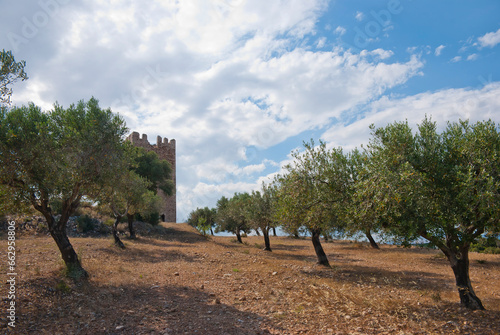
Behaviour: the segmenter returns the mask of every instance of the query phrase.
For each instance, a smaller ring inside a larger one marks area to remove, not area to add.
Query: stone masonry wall
[[[160,136],[157,136],[157,142],[155,145],[151,145],[148,140],[146,134],[143,134],[141,138],[138,132],[134,132],[126,138],[126,139],[136,146],[141,147],[147,150],[156,152],[160,159],[164,159],[168,161],[172,168],[172,178],[174,186],[174,194],[171,196],[166,196],[162,190],[158,190],[158,194],[164,199],[164,204],[162,212],[159,214],[165,216],[164,222],[176,222],[176,168],[175,139],[168,140],[167,138],[162,139]]]

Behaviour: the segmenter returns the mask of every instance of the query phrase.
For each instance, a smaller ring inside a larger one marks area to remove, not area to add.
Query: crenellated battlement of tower
[[[163,138],[163,141],[161,137],[162,136],[157,136],[157,140],[156,144],[158,147],[169,146],[174,148],[175,150],[175,139],[171,139],[169,143],[169,141],[168,138]]]
[[[159,214],[164,216],[164,220],[168,222],[176,222],[176,197],[175,193],[176,187],[176,143],[175,139],[168,140],[168,138],[162,138],[161,136],[157,136],[156,144],[151,145],[146,134],[142,134],[142,136],[137,132],[132,132],[126,139],[138,147],[142,147],[148,151],[152,151],[156,152],[159,158],[166,160],[170,163],[172,170],[172,178],[174,185],[174,194],[171,196],[166,196],[160,189],[158,192],[165,202],[163,212]]]
[[[175,139],[168,140],[168,138],[162,138],[161,136],[157,136],[157,140],[156,144],[152,145],[150,143],[148,139],[147,134],[142,134],[142,136],[137,132],[132,132],[127,138],[130,142],[137,146],[148,148],[149,147],[169,147],[175,150]]]

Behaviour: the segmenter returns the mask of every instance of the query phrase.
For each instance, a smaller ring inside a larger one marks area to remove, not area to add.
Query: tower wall
[[[174,184],[174,192],[172,196],[168,196],[162,191],[158,189],[158,193],[164,201],[164,205],[160,214],[165,216],[164,221],[169,222],[176,222],[176,166],[175,139],[167,140],[169,139],[157,136],[157,142],[155,145],[151,145],[148,140],[146,134],[143,134],[141,138],[138,132],[134,132],[126,138],[126,139],[136,146],[141,147],[149,151],[153,151],[162,159],[166,160],[170,163],[172,170],[171,176]]]

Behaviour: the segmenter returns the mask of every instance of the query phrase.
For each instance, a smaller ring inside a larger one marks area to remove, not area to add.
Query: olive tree
[[[12,94],[12,89],[8,86],[19,80],[23,81],[28,79],[27,75],[24,70],[26,64],[25,61],[16,62],[14,57],[11,51],[2,50],[0,53],[0,104],[10,104],[10,98]]]
[[[274,226],[274,206],[272,188],[263,184],[261,190],[262,191],[252,191],[248,204],[246,208],[246,215],[249,223],[255,230],[260,229],[263,234],[265,245],[264,250],[268,251],[272,251],[270,244],[269,232]]]
[[[198,208],[190,213],[188,219],[187,223],[192,226],[198,229],[205,236],[209,230],[212,236],[214,235],[213,228],[216,223],[216,216],[217,212],[215,208],[203,207],[205,208]]]
[[[349,184],[347,190],[349,199],[346,203],[347,215],[348,224],[347,222],[345,231],[347,235],[353,235],[361,233],[367,238],[372,248],[380,249],[372,234],[373,232],[381,233],[381,222],[371,209],[375,197],[364,189],[363,179],[368,177],[367,164],[368,156],[357,149],[348,154],[348,167],[350,171]]]
[[[100,109],[97,99],[91,98],[88,102],[81,101],[66,108],[56,104],[52,110],[45,112],[33,104],[1,110],[0,115],[0,183],[17,194],[22,201],[31,205],[45,217],[51,235],[58,247],[68,270],[68,274],[76,278],[85,278],[89,275],[83,268],[77,255],[66,234],[66,226],[69,218],[79,206],[83,197],[95,198],[109,179],[115,174],[124,153],[123,140],[126,130],[125,124],[122,118],[112,113],[110,109]],[[57,220],[50,204],[54,199],[60,199],[62,204],[61,214]]]
[[[246,193],[236,193],[233,197],[229,199],[223,196],[217,202],[217,216],[216,214],[217,231],[227,231],[235,234],[239,243],[243,243],[241,237],[241,232],[245,232],[249,230],[249,224],[246,213],[246,208],[250,200],[250,194]]]
[[[128,227],[131,239],[135,239],[136,236],[133,224],[135,215],[138,214],[156,213],[161,210],[161,207],[154,203],[159,201],[157,194],[158,189],[162,190],[166,196],[172,195],[174,191],[174,185],[171,177],[172,169],[168,161],[160,159],[154,151],[147,151],[143,148],[139,147],[133,147],[129,149],[131,152],[131,157],[129,161],[129,169],[141,177],[148,181],[148,188],[153,194],[147,194],[148,201],[145,201],[143,205],[139,206],[130,206],[127,212]],[[132,146],[132,144],[127,143],[127,147]]]
[[[293,151],[294,162],[285,167],[288,173],[277,178],[276,182],[277,192],[276,217],[279,223],[291,231],[297,230],[303,225],[311,234],[314,248],[318,259],[318,264],[329,265],[328,259],[320,242],[320,237],[323,233],[340,228],[345,222],[345,203],[348,199],[348,182],[350,177],[347,158],[341,148],[328,149],[323,141],[316,148],[313,141],[304,144],[305,148],[304,152]]]
[[[461,304],[471,309],[485,309],[474,292],[469,275],[469,249],[472,243],[485,232],[498,231],[500,227],[500,138],[499,127],[493,121],[484,121],[471,124],[467,121],[449,123],[444,131],[439,134],[435,123],[425,118],[414,133],[407,122],[397,122],[381,128],[372,127],[372,138],[368,150],[369,157],[368,176],[363,182],[363,188],[374,198],[371,210],[391,233],[407,241],[422,237],[436,246],[445,254],[454,273]]]
[[[118,236],[118,225],[123,217],[132,213],[140,213],[145,214],[152,211],[158,210],[161,205],[161,200],[159,196],[155,195],[153,191],[149,190],[150,182],[125,167],[119,171],[113,177],[109,179],[107,184],[99,197],[101,205],[108,207],[115,219],[112,230],[115,245],[123,249],[126,247]]]

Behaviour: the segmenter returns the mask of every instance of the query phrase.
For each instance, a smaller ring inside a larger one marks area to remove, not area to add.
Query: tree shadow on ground
[[[438,252],[440,250],[421,247],[415,247],[409,248],[389,246],[390,245],[379,244],[380,249],[376,249],[370,246],[369,242],[339,242],[342,246],[342,250],[352,250],[356,251],[363,250],[373,250],[374,252],[385,253],[402,253],[400,252],[423,254],[427,254],[431,255]]]
[[[234,242],[232,239],[229,243],[227,242],[221,242],[215,239],[214,239],[209,240],[214,244],[221,247],[228,249],[239,249],[250,248],[255,247],[245,241],[242,243],[237,242],[236,238],[234,238]]]
[[[191,231],[185,224],[179,224],[178,228],[174,225],[167,227],[160,225],[152,226],[152,228],[146,229],[138,226],[136,221],[135,225],[136,233],[139,237],[149,237],[162,240],[171,241],[175,241],[185,243],[195,243],[204,242],[208,239],[195,231]],[[119,229],[123,232],[127,231],[126,227]]]
[[[127,241],[132,244],[139,244],[155,246],[156,247],[169,248],[173,247],[180,248],[190,246],[184,242],[180,243],[182,241],[169,240],[159,237],[139,237],[135,239],[125,239],[124,242]],[[204,240],[205,243],[208,240]],[[195,243],[199,243],[201,242],[197,242]]]
[[[129,246],[124,250],[116,248],[118,247],[102,248],[96,249],[96,250],[113,257],[121,258],[131,262],[146,263],[160,263],[168,261],[178,261],[195,262],[196,260],[192,257],[176,250],[154,249],[147,250],[147,251],[134,248]]]
[[[287,250],[291,251],[304,250],[309,248],[308,246],[298,245],[294,245],[278,243],[274,243],[276,244],[271,244],[271,248],[274,250]]]
[[[332,268],[321,266],[316,266],[306,271],[300,271],[309,276],[332,279],[333,281],[355,284],[361,283],[376,286],[382,286],[402,288],[410,290],[424,290],[428,289],[441,291],[447,289],[447,284],[453,283],[449,277],[439,274],[420,271],[391,271],[375,267],[364,266],[352,264],[345,266],[336,266]]]
[[[491,269],[496,269],[500,267],[500,260],[491,260],[471,259],[469,260],[470,264],[469,263],[470,268],[475,268],[480,269],[484,271],[487,271]],[[440,264],[448,266],[451,266],[448,264],[450,264],[447,258],[442,253],[440,254],[436,254],[430,257],[429,257],[427,261],[432,264]]]
[[[276,259],[286,261],[286,260],[293,261],[300,261],[308,263],[310,263],[310,265],[314,265],[317,261],[317,258],[314,253],[313,247],[311,245],[311,254],[309,255],[300,255],[277,253],[269,253],[269,257],[270,256]]]
[[[241,311],[232,306],[221,303],[214,295],[202,290],[179,286],[138,285],[116,286],[112,285],[100,286],[90,282],[77,287],[62,289],[54,289],[59,279],[54,278],[40,278],[23,283],[23,287],[43,291],[44,297],[41,304],[29,306],[29,297],[22,300],[18,308],[19,318],[16,328],[16,334],[162,334],[236,334],[270,334],[268,328],[281,333],[281,329],[270,320],[253,313]]]
[[[313,246],[311,241],[309,241],[310,245],[296,245],[278,244],[274,244],[276,245],[271,244],[271,248],[277,252],[269,253],[268,255],[276,259],[286,261],[286,260],[295,261],[301,261],[309,263],[312,265],[316,263],[317,259]],[[297,251],[301,250],[310,250],[310,254],[296,254],[291,252]]]
[[[476,268],[476,267],[485,271],[487,271],[490,269],[496,269],[500,268],[500,259],[499,261],[487,260],[480,260],[480,262],[477,261],[479,260],[470,260],[470,267],[472,268]]]
[[[440,322],[439,328],[435,329],[436,334],[496,334],[500,334],[500,311],[489,310],[481,311],[473,311],[463,307],[458,303],[441,302],[438,306],[434,305],[422,304],[412,313],[407,317],[414,319],[418,317],[416,321],[427,320],[432,320]]]
[[[295,251],[307,249],[310,247],[297,245],[277,244],[273,244],[271,240],[271,246],[272,252],[266,252],[265,255],[276,259],[283,260],[291,260],[306,261],[310,261],[314,263],[315,259],[316,259],[314,255],[302,255],[287,253],[282,253],[279,251]],[[264,241],[262,239],[262,243],[256,243],[252,244],[245,241],[242,243],[237,242],[236,240],[229,243],[225,242],[221,242],[216,240],[212,240],[212,244],[213,243],[224,248],[233,250],[238,249],[242,251],[244,250],[248,250],[248,248],[254,248],[263,249],[264,245]],[[311,242],[312,253],[315,253]]]

